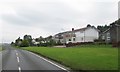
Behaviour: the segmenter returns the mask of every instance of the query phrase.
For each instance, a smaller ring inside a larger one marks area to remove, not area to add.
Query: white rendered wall
[[[76,42],[94,42],[94,40],[99,38],[99,34],[97,30],[93,28],[89,27],[91,28],[89,28],[84,31],[79,31],[75,32],[76,36]]]
[[[89,29],[85,30],[85,42],[94,42],[94,40],[99,38],[99,33],[96,29],[92,28],[87,28]]]

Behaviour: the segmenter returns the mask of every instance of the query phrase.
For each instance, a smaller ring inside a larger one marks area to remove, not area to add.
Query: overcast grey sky
[[[94,25],[95,26],[99,25],[103,25],[107,24],[108,25],[112,22],[118,19],[118,1],[120,0],[1,0],[0,3],[0,30],[1,28],[0,37],[2,42],[9,42],[14,41],[16,38],[21,37],[21,38],[26,34],[30,34],[34,38],[41,36],[45,37],[51,35],[53,35],[57,33],[69,30],[71,30],[71,28],[75,28],[76,29],[84,27],[88,24]]]

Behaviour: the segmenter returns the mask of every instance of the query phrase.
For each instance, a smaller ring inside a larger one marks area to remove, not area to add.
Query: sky
[[[120,0],[118,3],[118,18],[120,18]]]
[[[13,41],[19,37],[23,38],[24,35],[30,35],[34,38],[37,38],[41,36],[46,37],[50,35],[54,35],[60,32],[71,30],[72,28],[77,29],[85,27],[89,24],[96,26],[100,25],[104,25],[106,24],[108,25],[118,19],[118,1],[120,0],[0,0],[0,38],[0,42],[7,43],[9,43]]]

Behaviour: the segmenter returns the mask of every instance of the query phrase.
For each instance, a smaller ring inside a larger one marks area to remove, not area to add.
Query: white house
[[[39,42],[38,42],[34,39],[32,39],[32,43],[35,45],[39,44]]]
[[[72,28],[72,31],[67,31],[62,33],[56,34],[55,36],[58,36],[58,38],[56,38],[56,40],[60,40],[61,41],[62,40],[62,43],[66,43],[67,44],[71,42],[71,43],[78,43],[78,42],[81,43],[81,42],[94,42],[94,40],[99,38],[99,30],[93,26],[88,26],[84,28],[81,28],[81,29],[76,29],[75,31],[74,28]],[[59,37],[60,36],[60,37]]]

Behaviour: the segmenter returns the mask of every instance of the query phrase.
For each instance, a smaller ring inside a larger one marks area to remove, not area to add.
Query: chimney
[[[72,28],[72,31],[74,31],[74,28]]]

